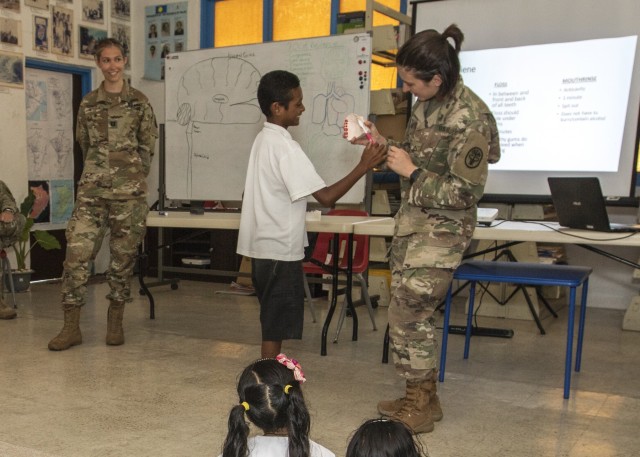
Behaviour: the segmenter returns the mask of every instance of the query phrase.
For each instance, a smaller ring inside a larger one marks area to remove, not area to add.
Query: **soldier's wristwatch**
[[[420,168],[418,168],[412,172],[410,176],[410,183],[413,184],[418,178],[422,173],[424,171]]]

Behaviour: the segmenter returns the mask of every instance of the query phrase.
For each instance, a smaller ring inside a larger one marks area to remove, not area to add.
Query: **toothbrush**
[[[362,120],[358,118],[357,120],[359,125],[363,130],[364,131],[369,142],[373,143],[374,141],[372,136],[368,128],[367,128]]]

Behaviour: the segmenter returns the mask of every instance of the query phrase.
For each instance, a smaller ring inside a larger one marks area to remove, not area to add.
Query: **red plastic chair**
[[[306,277],[307,274],[328,274],[332,272],[331,249],[334,233],[319,233],[311,257],[313,261],[303,262],[305,292],[307,299],[310,304],[315,321],[311,295]],[[367,307],[373,326],[373,330],[377,330],[367,284],[363,274],[368,269],[369,255],[369,235],[353,235],[353,250],[352,271],[353,277],[359,281],[361,288],[361,296]],[[341,270],[346,270],[348,266],[346,254],[348,252],[347,245],[349,238],[349,234],[339,234],[339,266]],[[331,210],[326,214],[340,216],[368,216],[367,211],[355,210]],[[341,310],[334,342],[337,340],[346,315],[347,305],[345,296]]]

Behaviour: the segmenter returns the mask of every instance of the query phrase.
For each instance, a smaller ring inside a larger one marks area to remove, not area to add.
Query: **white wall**
[[[135,28],[132,32],[133,38],[133,58],[138,64],[132,74],[132,85],[148,96],[154,109],[158,123],[164,123],[165,115],[165,86],[164,82],[143,79],[144,69],[143,57],[145,52],[144,32],[145,16],[145,7],[159,4],[157,1],[147,0],[137,0],[132,2],[132,11],[136,15]],[[199,49],[200,39],[200,0],[188,0],[187,41],[187,50]],[[149,204],[153,203],[158,199],[159,171],[159,161],[157,155],[149,179]]]

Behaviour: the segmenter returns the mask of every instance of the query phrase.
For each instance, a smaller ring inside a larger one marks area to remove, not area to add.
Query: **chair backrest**
[[[368,268],[369,252],[369,235],[354,235],[353,240],[353,254],[352,271],[355,273],[362,273]],[[321,263],[327,263],[327,256],[330,252],[334,234],[330,233],[319,233],[312,254],[312,258]],[[347,262],[348,234],[339,234],[340,268],[347,268]],[[341,209],[335,210],[329,210],[328,215],[343,216],[368,216],[367,211],[357,210]]]

